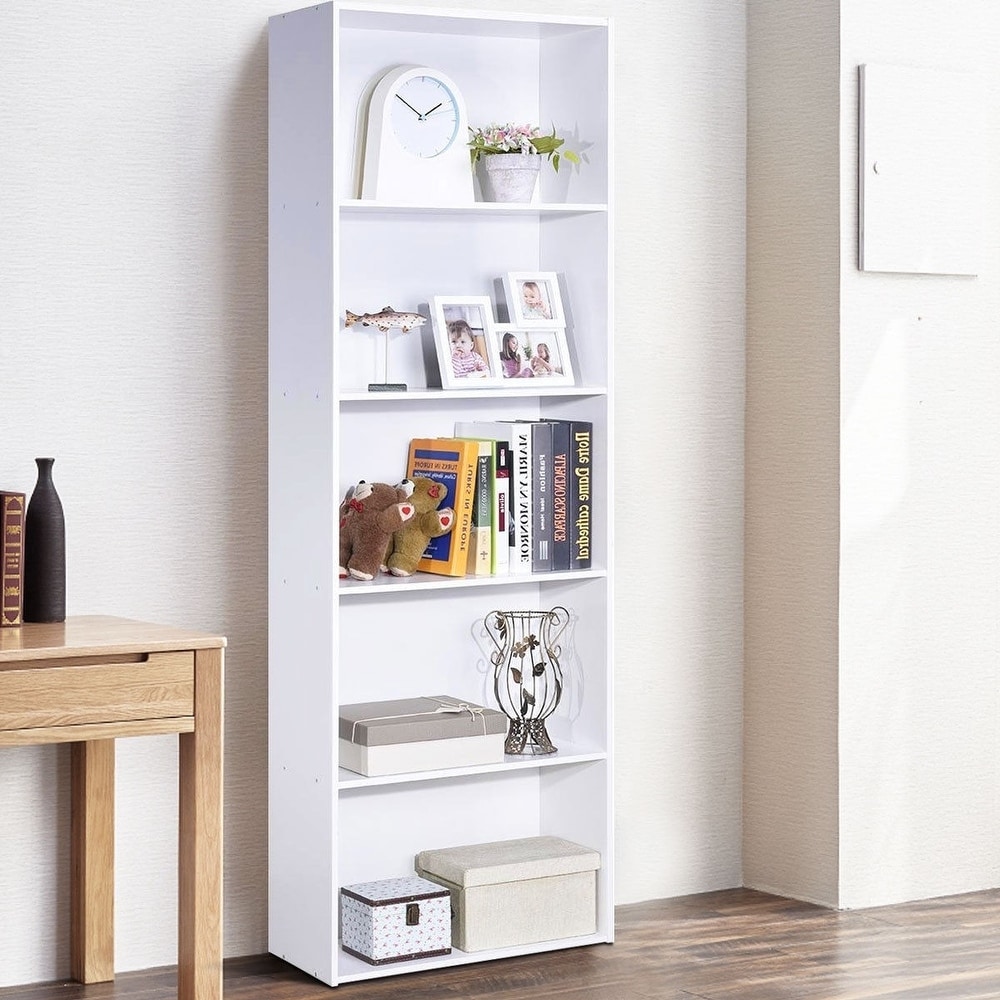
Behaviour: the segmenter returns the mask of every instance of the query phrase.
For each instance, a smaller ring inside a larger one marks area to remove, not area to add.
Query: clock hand
[[[422,118],[426,118],[430,116],[434,112],[438,110],[443,105],[443,101],[431,109],[423,114]]]
[[[422,115],[399,94],[394,95],[406,106],[418,116],[418,119],[423,120],[424,116]]]
[[[425,121],[436,115],[450,117],[451,120],[455,121],[455,109],[450,104],[444,107],[430,112],[425,116]]]

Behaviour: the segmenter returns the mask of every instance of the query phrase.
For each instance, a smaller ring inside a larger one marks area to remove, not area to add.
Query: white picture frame
[[[554,272],[534,271],[507,272],[503,277],[504,292],[510,323],[521,328],[538,327],[566,327],[566,319],[559,290],[558,275]]]
[[[545,386],[575,386],[575,377],[570,356],[568,338],[565,328],[555,326],[539,327],[505,323],[494,324],[491,341],[494,368],[499,374],[500,385],[509,388],[524,387],[527,379],[531,380],[534,388]]]
[[[432,296],[431,307],[435,346],[441,375],[442,387],[446,389],[472,389],[496,387],[503,381],[491,348],[495,326],[492,302],[488,296],[464,295]]]

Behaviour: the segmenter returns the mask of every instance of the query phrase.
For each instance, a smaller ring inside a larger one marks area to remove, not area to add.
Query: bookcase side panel
[[[327,5],[269,19],[269,899],[269,949],[326,983],[336,983],[336,875],[332,842],[336,826],[335,737],[330,709],[337,699],[332,665],[336,658],[334,516],[337,504],[333,463],[335,415],[331,390],[334,360],[330,333],[334,236],[331,206],[333,69],[331,59],[332,8]]]

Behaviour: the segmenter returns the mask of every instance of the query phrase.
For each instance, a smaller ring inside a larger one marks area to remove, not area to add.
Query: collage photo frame
[[[524,387],[524,379],[540,379],[551,386],[573,386],[575,382],[564,308],[556,272],[506,272],[502,280],[508,322],[496,322],[492,300],[488,296],[466,295],[439,295],[432,298],[431,307],[435,346],[443,388],[467,390],[504,387]]]

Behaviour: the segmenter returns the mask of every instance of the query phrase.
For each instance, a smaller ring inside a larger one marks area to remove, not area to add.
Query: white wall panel
[[[1000,174],[1000,82],[995,71],[1000,45],[1000,12],[986,0],[964,3],[842,2],[842,283],[841,364],[842,483],[840,705],[841,906],[858,908],[1000,885],[1000,586],[1000,392],[1000,343],[995,322],[1000,309],[1000,191],[995,183],[985,185],[975,208],[983,239],[978,277],[889,275],[859,272],[856,257],[856,205],[857,65],[867,62],[971,74],[979,80],[975,155],[991,178]],[[954,194],[943,190],[935,195],[946,205]]]

